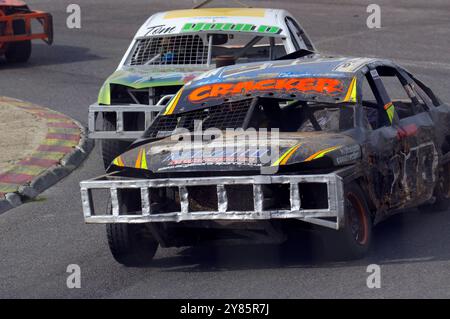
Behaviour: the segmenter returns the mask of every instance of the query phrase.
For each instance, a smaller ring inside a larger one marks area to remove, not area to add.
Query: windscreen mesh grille
[[[162,116],[158,116],[146,132],[144,136],[153,138],[170,135],[174,130],[182,128],[193,132],[196,124],[198,126],[201,120],[202,130],[213,128],[221,130],[225,130],[228,128],[241,128],[243,125],[253,99],[247,99],[242,101],[228,102],[221,105],[215,106],[209,108],[178,114]]]
[[[152,37],[139,40],[130,59],[129,64],[133,66],[138,65],[203,65],[207,64],[208,56],[208,48],[204,43],[200,36],[196,35],[184,35],[182,36],[160,37]]]

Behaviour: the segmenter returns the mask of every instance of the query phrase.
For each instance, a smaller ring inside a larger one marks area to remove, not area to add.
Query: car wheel
[[[145,225],[137,224],[107,224],[106,226],[108,243],[111,252],[115,260],[122,265],[129,267],[138,267],[150,265],[157,250],[158,246],[158,242],[153,237],[148,229]]]
[[[325,245],[333,250],[330,253],[340,259],[350,260],[363,258],[369,249],[372,237],[372,221],[366,199],[361,189],[355,182],[345,187],[345,200],[344,227],[337,231],[331,231],[331,235]]]
[[[152,234],[148,227],[144,224],[107,224],[106,229],[107,237],[110,250],[115,260],[121,264],[130,267],[137,267],[150,265],[157,250],[159,244]],[[136,194],[131,192],[123,194],[122,212],[135,211],[138,206],[136,203]]]
[[[5,57],[8,63],[24,63],[28,61],[31,55],[32,47],[31,40],[25,40],[27,41],[14,42],[8,43],[5,53]],[[22,20],[16,20],[13,24],[14,34],[25,34],[25,22]]]

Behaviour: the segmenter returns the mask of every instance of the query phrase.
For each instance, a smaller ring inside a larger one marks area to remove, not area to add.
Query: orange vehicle
[[[7,61],[11,63],[20,63],[28,61],[31,55],[32,48],[31,41],[36,39],[40,39],[50,45],[53,41],[53,24],[51,14],[44,12],[30,10],[26,3],[18,0],[0,0],[0,57],[4,55]],[[42,27],[42,32],[34,32],[31,30],[35,27]]]

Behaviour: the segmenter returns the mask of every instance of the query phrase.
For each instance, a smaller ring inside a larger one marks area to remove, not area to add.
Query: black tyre
[[[9,43],[5,52],[5,57],[8,63],[24,63],[28,61],[31,55],[32,51],[32,47],[31,40],[25,40],[27,41],[13,42]],[[18,35],[25,34],[25,22],[22,20],[16,20],[13,24],[14,34]]]
[[[103,140],[101,143],[103,163],[104,163],[105,170],[107,169],[115,158],[127,150],[132,143],[128,141],[114,140]],[[116,123],[115,119],[114,114],[109,115],[103,115],[103,131],[115,131]]]
[[[351,183],[345,187],[345,223],[343,228],[338,231],[331,231],[324,246],[331,248],[330,253],[336,258],[346,260],[359,259],[364,257],[369,249],[372,237],[372,220],[366,199],[360,187],[355,183]]]
[[[115,260],[121,264],[130,267],[138,267],[150,265],[153,258],[157,250],[159,244],[154,238],[148,227],[144,224],[107,224],[106,227],[107,237],[110,250]],[[134,193],[127,194],[123,194],[124,198],[122,209],[120,209],[124,212],[137,210],[136,199],[137,199]]]
[[[158,247],[158,243],[152,236],[150,232],[145,225],[137,224],[106,224],[108,242],[110,250],[115,260],[122,265],[129,267],[141,267],[150,265],[156,252]]]

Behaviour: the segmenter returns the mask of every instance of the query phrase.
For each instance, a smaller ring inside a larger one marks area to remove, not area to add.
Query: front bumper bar
[[[0,35],[0,43],[7,42],[15,42],[31,40],[40,39],[50,45],[53,43],[53,19],[51,14],[45,12],[37,11],[33,11],[25,13],[15,14],[0,17],[0,24],[4,24],[5,35]],[[23,34],[15,34],[13,26],[14,22],[20,20],[24,21],[25,29]],[[42,26],[42,32],[33,33],[31,24],[33,20],[38,21]]]
[[[126,140],[134,140],[142,136],[144,132],[143,130],[137,131],[130,131],[125,129],[124,120],[124,113],[130,112],[135,113],[142,113],[145,119],[145,129],[150,125],[161,110],[165,107],[161,102],[156,105],[144,105],[138,104],[116,105],[104,105],[94,104],[89,107],[88,128],[88,137],[94,139],[103,139]],[[98,123],[98,119],[109,113],[116,113],[116,123],[114,131],[105,131],[100,123]]]
[[[334,229],[342,228],[344,218],[343,179],[335,173],[321,175],[250,176],[230,177],[209,177],[190,179],[175,178],[171,179],[129,179],[121,177],[116,177],[112,174],[86,181],[80,182],[82,203],[86,223],[141,223],[195,221],[210,220],[227,220],[242,221],[280,219],[296,219]],[[216,187],[217,199],[217,211],[192,212],[189,208],[189,188],[197,186],[211,186]],[[299,184],[324,183],[327,187],[328,208],[320,209],[306,209],[302,207],[301,197]],[[228,211],[227,185],[252,185],[254,210],[250,211]],[[290,209],[264,210],[264,193],[261,187],[268,184],[289,184]],[[177,188],[181,211],[176,212],[162,213],[152,210],[151,189],[165,188]],[[121,191],[129,189],[140,189],[141,201],[140,205],[141,210],[129,215],[123,214],[122,210]],[[111,199],[112,213],[99,214],[94,210],[95,190],[106,190]]]

